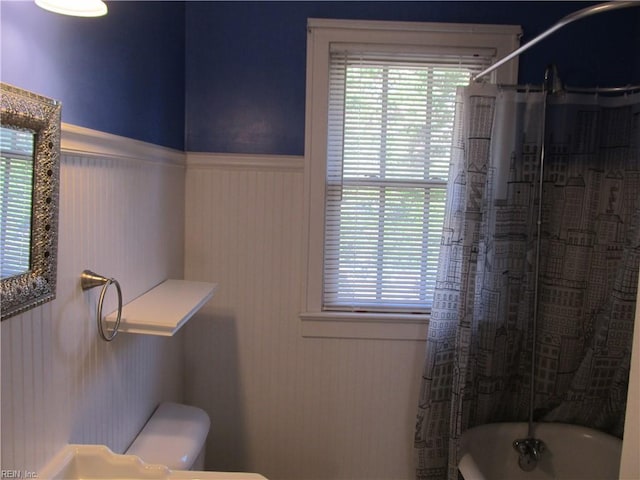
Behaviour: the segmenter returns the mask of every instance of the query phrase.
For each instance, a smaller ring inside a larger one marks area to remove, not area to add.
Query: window
[[[509,26],[313,20],[309,21],[307,78],[306,184],[308,251],[306,296],[303,317],[304,334],[319,329],[331,336],[342,336],[325,322],[337,320],[349,325],[347,336],[361,336],[362,323],[375,323],[376,337],[395,338],[401,323],[409,325],[408,337],[421,336],[432,304],[444,208],[457,85],[466,85],[472,76],[517,47],[520,28]],[[498,73],[500,81],[514,83],[514,65]],[[381,324],[392,322],[392,330]],[[354,324],[360,332],[352,333]]]
[[[1,267],[0,278],[5,278],[26,272],[30,267],[31,223],[31,214],[33,175],[33,133],[0,126],[0,263]]]

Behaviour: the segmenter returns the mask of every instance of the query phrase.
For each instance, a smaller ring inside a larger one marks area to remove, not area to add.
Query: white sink
[[[63,480],[120,480],[124,479],[133,480],[158,479],[207,480],[268,480],[259,474],[250,473],[193,471],[171,470],[165,466],[145,463],[137,456],[116,454],[104,445],[68,445],[57,454],[38,474],[38,479]]]

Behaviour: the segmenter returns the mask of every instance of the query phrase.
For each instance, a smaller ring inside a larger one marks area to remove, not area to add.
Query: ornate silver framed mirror
[[[2,320],[54,299],[56,290],[59,190],[60,143],[61,125],[61,104],[57,101],[1,82],[0,87],[0,269],[0,316]]]

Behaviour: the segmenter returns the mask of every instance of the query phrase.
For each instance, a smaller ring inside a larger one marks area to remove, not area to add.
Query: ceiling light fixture
[[[36,5],[42,8],[56,13],[73,16],[86,17],[95,17],[104,15],[108,12],[107,5],[101,0],[35,0]]]

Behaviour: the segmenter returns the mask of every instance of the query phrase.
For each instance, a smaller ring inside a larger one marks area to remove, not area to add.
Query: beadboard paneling
[[[68,126],[64,126],[61,168],[57,297],[54,301],[2,322],[1,327],[2,380],[1,405],[2,427],[2,470],[36,471],[67,443],[100,443],[122,453],[161,400],[181,398],[182,355],[180,338],[164,338],[122,334],[109,344],[99,339],[95,323],[95,314],[99,289],[83,293],[79,283],[80,273],[87,268],[119,280],[125,303],[167,278],[181,278],[183,273],[184,167],[172,151],[170,161],[165,160],[167,151],[149,145],[142,149],[139,141],[132,150],[130,140],[97,134],[101,148],[91,151],[91,138],[80,149],[76,143],[69,149]],[[115,308],[115,288],[107,294],[105,313]],[[83,141],[94,134],[82,128]]]
[[[207,445],[207,465],[209,469],[257,471],[272,480],[397,480],[414,478],[412,442],[424,342],[408,341],[314,338],[302,338],[299,314],[302,281],[303,167],[302,158],[236,157],[199,155],[194,159],[188,155],[186,185],[185,278],[218,282],[220,286],[213,301],[185,327],[185,401],[205,409],[213,421]]]

